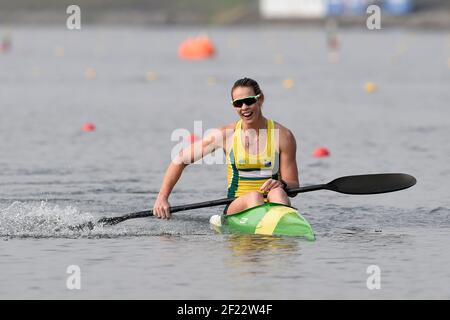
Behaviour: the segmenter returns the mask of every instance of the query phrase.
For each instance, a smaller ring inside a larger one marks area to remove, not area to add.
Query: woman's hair
[[[254,80],[250,78],[243,78],[238,80],[237,80],[234,84],[231,90],[231,97],[234,89],[238,87],[248,87],[252,88],[256,96],[257,95],[262,93],[258,83]]]

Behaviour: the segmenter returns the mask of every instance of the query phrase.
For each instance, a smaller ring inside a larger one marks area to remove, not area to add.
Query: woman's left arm
[[[290,130],[286,128],[280,128],[279,136],[280,136],[279,142],[280,162],[280,171],[281,179],[287,184],[287,188],[299,188],[299,181],[297,164],[296,159],[296,149],[297,151],[296,141],[294,136]]]
[[[298,172],[296,160],[296,140],[291,131],[281,126],[277,128],[279,130],[277,134],[277,143],[278,149],[280,156],[279,170],[282,181],[270,179],[263,184],[260,189],[265,192],[268,192],[274,188],[281,187],[285,189],[298,188],[299,184]],[[292,197],[296,195],[291,195]]]

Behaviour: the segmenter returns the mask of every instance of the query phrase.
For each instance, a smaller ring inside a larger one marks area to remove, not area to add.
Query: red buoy
[[[189,134],[186,138],[186,139],[189,143],[193,143],[199,139],[198,136],[193,133],[191,134]]]
[[[85,123],[82,127],[82,131],[85,132],[91,132],[95,130],[96,129],[95,125],[89,122]]]
[[[319,147],[321,148],[316,148],[313,153],[313,156],[316,157],[326,157],[330,155],[330,153],[328,149],[323,147]]]

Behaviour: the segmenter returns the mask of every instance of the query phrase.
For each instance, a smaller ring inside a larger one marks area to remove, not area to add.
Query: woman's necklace
[[[259,137],[253,133],[245,133],[244,136],[244,145],[247,150],[250,151],[251,146],[256,146],[254,147],[258,148],[258,143]],[[255,151],[254,149],[253,151]]]

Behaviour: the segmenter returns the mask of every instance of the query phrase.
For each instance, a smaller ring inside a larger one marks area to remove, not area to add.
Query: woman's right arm
[[[159,192],[153,207],[154,216],[158,218],[169,219],[171,215],[170,212],[170,205],[168,201],[169,196],[173,188],[179,179],[183,171],[187,164],[181,163],[176,163],[172,161],[167,169]]]
[[[224,144],[226,130],[228,126],[218,129],[212,132],[203,139],[195,142],[181,151],[176,157],[176,158],[172,160],[167,169],[159,192],[153,208],[154,217],[168,219],[171,217],[170,211],[170,205],[168,201],[169,196],[182,174],[183,170],[190,164],[195,162],[202,158],[206,155],[219,148],[223,148]]]

